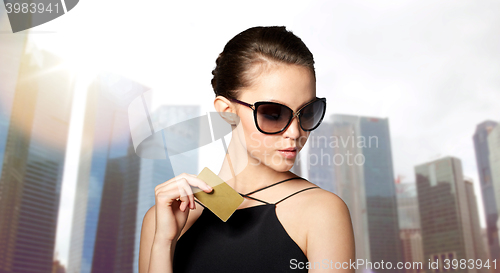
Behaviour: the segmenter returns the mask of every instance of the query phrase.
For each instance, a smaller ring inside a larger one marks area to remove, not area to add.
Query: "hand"
[[[183,173],[155,187],[155,203],[156,223],[155,238],[172,242],[172,241],[177,240],[186,222],[190,211],[186,208],[192,209],[196,208],[193,194],[191,186],[197,187],[208,193],[214,190],[202,180],[191,174]]]

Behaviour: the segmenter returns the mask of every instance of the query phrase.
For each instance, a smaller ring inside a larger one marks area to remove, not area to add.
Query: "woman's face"
[[[250,157],[249,164],[263,164],[279,172],[288,171],[293,165],[298,158],[298,154],[305,144],[310,133],[303,131],[297,118],[294,118],[285,130],[281,133],[270,135],[262,133],[258,130],[255,124],[252,109],[237,103],[233,103],[236,107],[236,112],[240,119],[240,125],[244,132],[238,131],[244,134],[245,145]],[[308,68],[296,65],[280,64],[272,64],[255,78],[254,78],[252,86],[241,91],[238,99],[245,102],[252,104],[258,101],[274,101],[285,105],[291,108],[295,112],[305,104],[316,98],[316,87],[314,77]],[[297,155],[293,158],[285,157],[279,150],[291,147],[297,147]]]

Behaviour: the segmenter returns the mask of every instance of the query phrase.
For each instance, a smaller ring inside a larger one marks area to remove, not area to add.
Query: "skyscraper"
[[[332,135],[327,140],[328,145],[333,151],[330,158],[331,162],[325,168],[333,168],[333,183],[334,192],[342,198],[349,208],[353,225],[356,245],[356,257],[372,263],[368,268],[376,272],[389,272],[394,269],[374,269],[374,262],[391,262],[394,267],[397,262],[402,260],[399,233],[398,218],[392,159],[391,145],[388,120],[377,118],[346,115],[333,115]],[[326,125],[324,130],[329,130]],[[329,157],[325,156],[325,160]]]
[[[488,259],[488,255],[486,251],[483,243],[483,239],[481,233],[481,229],[479,217],[478,212],[476,196],[475,197],[473,182],[470,178],[464,178],[466,194],[467,198],[467,202],[470,214],[470,223],[474,248],[475,259],[480,259],[484,264]],[[487,268],[483,267],[477,269],[477,273],[487,273],[491,271]]]
[[[413,265],[417,263],[421,264],[421,267],[416,266],[412,266],[412,268],[406,269],[405,273],[412,273],[423,272],[423,266],[424,262],[422,240],[420,221],[420,217],[418,207],[418,203],[417,192],[415,183],[397,183],[396,187],[398,207],[398,215],[400,231],[400,236],[402,243],[404,262],[409,262]]]
[[[498,125],[492,129],[487,137],[487,143],[489,150],[489,165],[491,173],[491,177],[492,189],[496,201],[496,212],[500,211],[500,150],[500,126]],[[500,225],[500,217],[497,216],[496,222],[496,226],[499,227]],[[497,244],[500,239],[499,236],[497,239]]]
[[[324,189],[334,193],[336,192],[334,181],[334,168],[333,163],[334,149],[330,146],[333,135],[333,124],[325,121],[323,121],[321,125],[310,134],[308,141],[309,150],[307,158],[309,162],[307,164],[309,175],[309,180]]]
[[[18,79],[19,69],[24,52],[27,36],[27,32],[22,32],[15,35],[2,35],[2,39],[0,39],[0,176],[3,162],[5,147],[12,108],[12,105]],[[10,31],[10,24],[7,16],[3,16],[0,13],[0,31]]]
[[[118,75],[107,73],[100,73],[92,83],[87,94],[83,133],[76,189],[68,266],[68,272],[113,272],[116,257],[125,258],[117,250],[120,243],[121,249],[125,248],[124,244],[128,242],[133,256],[137,194],[139,175],[137,163],[138,158],[133,151],[133,147],[131,143],[127,109],[128,103],[137,96],[146,91],[148,88]],[[119,241],[120,237],[125,238],[125,233],[133,241]],[[128,264],[133,264],[132,257]]]
[[[470,215],[466,189],[463,177],[462,167],[460,159],[453,157],[444,157],[444,158],[415,166],[419,208],[422,232],[424,252],[424,260],[438,263],[440,272],[442,272],[445,259],[476,259],[474,249],[473,233],[471,227],[471,219]],[[462,269],[458,268],[455,272],[477,272],[475,267],[472,269]],[[423,265],[428,269],[427,262]]]
[[[485,213],[488,243],[488,247],[490,254],[490,258],[500,260],[500,250],[499,237],[497,223],[498,216],[497,201],[495,197],[495,192],[493,185],[491,169],[489,156],[490,152],[490,148],[488,144],[488,136],[493,129],[497,124],[496,122],[487,120],[477,125],[473,138],[475,150],[476,160],[480,182],[484,209]]]
[[[50,272],[52,268],[61,186],[72,101],[74,78],[61,64],[60,60],[50,53],[39,49],[31,43],[27,43],[26,49],[21,58],[8,127],[0,183],[0,272]]]

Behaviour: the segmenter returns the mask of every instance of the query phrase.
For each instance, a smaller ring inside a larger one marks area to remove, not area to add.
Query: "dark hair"
[[[260,67],[253,65],[260,64],[267,64],[274,62],[304,66],[310,70],[315,80],[314,60],[312,54],[302,40],[283,26],[273,26],[271,27],[252,27],[240,33],[231,39],[225,46],[222,53],[220,53],[216,61],[216,66],[212,73],[214,75],[211,81],[215,94],[228,98],[237,99],[237,89],[247,87],[252,84],[252,79],[255,73],[254,69]]]

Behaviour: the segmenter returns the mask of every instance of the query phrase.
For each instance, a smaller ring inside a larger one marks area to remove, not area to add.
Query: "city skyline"
[[[382,122],[388,126],[388,119],[379,119],[372,117],[364,117],[348,115],[335,115],[333,118],[338,121],[339,125],[337,125],[339,131],[335,134],[337,136],[346,136],[346,139],[349,139],[352,130],[357,131],[361,130],[358,128],[365,128],[359,124],[365,124],[366,130],[368,130],[363,134],[367,136],[377,136],[377,137],[385,136],[386,137],[390,135],[389,128],[387,127],[383,130],[375,129],[379,127],[370,127],[370,124],[380,124],[382,120]],[[116,143],[111,146],[119,145],[115,147],[117,148],[112,148],[109,150],[112,157],[121,156],[119,155],[124,155],[123,149],[118,147],[118,146],[124,144],[123,140],[130,137],[126,132],[128,127],[127,124],[129,122],[125,122],[127,118],[124,111],[122,110],[121,122],[115,123],[120,125],[114,125],[109,128],[115,128],[114,131],[118,129],[117,133],[114,133],[116,140],[110,143]],[[114,103],[112,95],[111,97],[105,93],[100,94],[104,89],[97,87],[100,85],[91,84],[91,90],[93,90],[94,96],[93,94],[94,99],[90,100],[86,100],[87,104],[87,108],[95,106],[97,102],[103,106],[99,107],[103,110],[100,111],[110,111],[105,109],[109,108],[110,103]],[[116,76],[109,75],[108,77],[103,77],[101,81],[104,84],[109,84],[112,86],[128,86],[133,85],[133,82],[126,80],[117,80]],[[110,137],[105,137],[107,136],[101,135],[106,132],[101,130],[97,131],[98,135],[95,139],[97,140],[96,143],[101,146],[109,141]],[[373,162],[380,161],[379,156],[374,156],[373,152],[369,152],[365,155],[371,155],[371,160],[367,161],[370,166],[364,166],[367,167],[372,168]],[[340,123],[339,122],[344,122],[350,120],[355,124],[359,125],[354,125],[350,127],[343,129],[343,127],[339,127]],[[391,182],[389,183],[394,183],[395,181],[394,177],[391,176],[394,174],[391,167],[389,170],[390,177],[383,179]],[[86,151],[84,152],[90,152],[90,150],[86,149],[84,145],[80,147]],[[180,116],[174,112],[173,112],[168,116]],[[176,106],[180,109],[187,107],[185,106],[179,105],[181,106]],[[388,144],[384,144],[391,146],[389,142],[386,140],[381,142],[383,143],[388,142]],[[137,248],[134,248],[136,252],[134,257],[137,258]],[[392,165],[392,160],[391,162],[390,158],[387,164]],[[328,121],[323,124],[328,128]],[[151,201],[152,201],[151,196],[149,196],[151,200],[149,201],[149,205],[152,205]],[[139,219],[142,213],[138,213],[137,216]],[[375,149],[374,151],[376,153],[380,153],[380,151]],[[167,113],[171,113],[168,111],[164,110],[164,114]],[[132,90],[139,90],[135,86]],[[332,135],[326,131],[325,135]],[[380,162],[376,168],[380,168]],[[377,179],[373,180],[372,178],[373,182],[379,181]],[[374,188],[369,192],[373,192],[376,188]],[[147,90],[147,88],[142,87],[143,90]],[[117,160],[117,164],[119,165],[121,164]],[[102,116],[99,120],[103,121]],[[135,245],[139,244],[136,240]],[[102,128],[106,128],[110,126],[105,126]],[[90,97],[92,93],[88,93]],[[136,222],[140,222],[138,218]],[[120,100],[117,100],[119,105]],[[391,154],[390,149],[388,154]],[[361,117],[361,121],[356,121],[360,119]],[[382,145],[382,147],[388,147],[383,145]],[[369,185],[374,184],[370,182]],[[111,78],[111,81],[107,80]],[[123,99],[123,95],[120,97]],[[118,116],[115,113],[114,116]],[[379,148],[378,146],[373,148]],[[137,234],[137,228],[135,232]],[[68,270],[72,270],[69,267]],[[95,96],[99,96],[102,98],[97,97]],[[170,122],[175,122],[174,120]],[[379,143],[377,139],[377,144]],[[147,207],[142,206],[147,209]],[[134,269],[136,267],[136,263],[135,265]],[[95,266],[93,264],[93,269]],[[157,109],[161,110],[162,108]],[[128,96],[129,98],[132,96]],[[338,132],[342,132],[340,134]],[[384,138],[382,137],[382,141]],[[312,144],[311,142],[308,144]],[[148,195],[146,192],[146,196]],[[374,185],[370,186],[373,187]],[[348,200],[345,201],[349,202]],[[87,269],[90,270],[90,268]]]
[[[472,178],[478,201],[481,225],[485,223],[480,183],[473,143],[474,130],[478,124],[486,120],[500,121],[498,106],[500,99],[500,85],[496,79],[500,71],[499,39],[497,38],[500,24],[498,15],[500,4],[483,1],[457,2],[410,1],[398,3],[373,3],[369,1],[331,2],[314,2],[306,4],[257,2],[249,8],[248,15],[237,12],[237,6],[219,9],[208,3],[198,3],[199,9],[192,9],[192,4],[180,3],[169,5],[161,2],[143,22],[129,19],[129,14],[136,14],[139,7],[126,1],[116,2],[111,0],[101,4],[91,3],[80,5],[64,17],[29,31],[29,38],[41,47],[66,58],[82,71],[91,72],[102,67],[153,88],[158,94],[157,105],[168,104],[184,105],[187,101],[200,106],[201,114],[213,110],[213,93],[209,84],[215,60],[225,42],[240,31],[254,25],[285,25],[304,40],[316,57],[317,95],[327,97],[327,117],[336,114],[344,114],[387,118],[390,123],[395,177],[402,175],[402,184],[415,182],[414,166],[442,157],[453,156],[461,159],[465,176]],[[86,92],[84,84],[76,86],[70,125],[60,210],[60,215],[71,216],[68,209],[73,206],[82,127]],[[10,31],[4,8],[0,7],[0,31]],[[109,14],[103,11],[119,4],[124,11],[113,15],[113,23],[109,25]],[[58,232],[61,240],[67,240],[68,224],[62,223]],[[66,249],[63,242],[59,251],[62,263],[67,266]],[[11,42],[14,36],[1,32],[0,47],[4,41]],[[162,18],[161,35],[157,29],[148,27],[157,23],[153,18]],[[165,10],[175,10],[178,16],[163,16]],[[4,93],[0,93],[0,104],[8,100]],[[263,20],[252,18],[255,13],[262,14]],[[90,23],[85,19],[88,14],[94,15]],[[13,72],[9,70],[8,80],[13,81]],[[199,40],[211,41],[201,46]],[[200,158],[200,166],[208,160]]]

